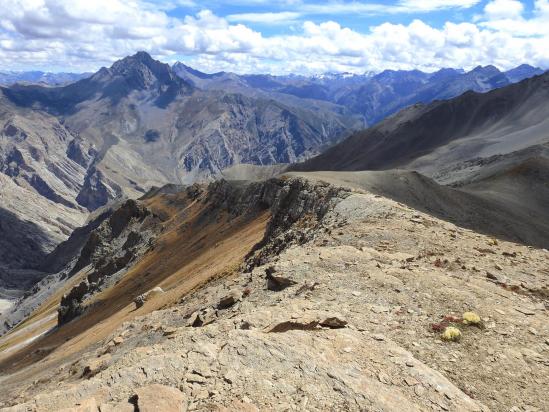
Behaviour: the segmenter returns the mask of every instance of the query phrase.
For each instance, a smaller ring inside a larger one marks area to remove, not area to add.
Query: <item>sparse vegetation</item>
[[[461,331],[457,327],[451,326],[447,326],[441,336],[441,338],[445,341],[449,341],[456,342],[460,340],[462,335]]]
[[[480,325],[482,321],[481,320],[480,316],[474,312],[466,312],[464,313],[463,314],[463,324],[468,325]]]

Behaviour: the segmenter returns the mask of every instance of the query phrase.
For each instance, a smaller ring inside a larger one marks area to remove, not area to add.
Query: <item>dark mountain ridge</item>
[[[353,135],[348,139],[314,158],[293,168],[301,170],[380,170],[407,166],[411,162],[453,141],[492,127],[503,127],[498,122],[515,117],[526,117],[531,109],[538,108],[536,105],[549,97],[549,74],[544,74],[485,94],[469,91],[454,99],[436,101],[427,105],[415,105],[387,119],[371,128]],[[537,116],[536,121],[542,121],[544,116]]]

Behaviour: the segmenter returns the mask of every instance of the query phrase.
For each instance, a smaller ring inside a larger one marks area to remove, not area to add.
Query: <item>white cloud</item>
[[[469,8],[474,6],[480,2],[480,0],[402,0],[398,3],[402,7],[408,8],[409,10],[424,11],[431,11],[452,8]]]
[[[227,20],[231,22],[249,22],[253,23],[274,24],[286,24],[295,20],[301,17],[301,14],[297,12],[266,12],[264,13],[244,13],[228,15]]]
[[[346,14],[379,14],[412,13],[422,13],[446,9],[463,8],[469,8],[479,3],[481,0],[400,0],[395,3],[391,4],[380,2],[367,2],[353,1],[349,2],[337,1],[329,1],[313,4],[307,3],[303,3],[295,9],[304,14],[318,14],[323,15]]]
[[[388,69],[413,69],[434,70],[441,67],[456,67],[471,68],[479,64],[494,64],[502,68],[510,68],[524,62],[549,68],[549,0],[536,0],[534,12],[528,18],[517,0],[492,0],[486,4],[483,15],[474,23],[458,23],[448,22],[441,27],[433,27],[418,18],[407,24],[382,23],[362,33],[343,26],[335,21],[315,22],[305,21],[290,35],[265,35],[247,26],[248,22],[272,23],[296,18],[307,7],[326,7],[294,2],[295,12],[265,13],[250,13],[223,18],[207,10],[182,18],[172,18],[164,11],[183,0],[167,0],[160,3],[146,0],[0,0],[0,70],[55,67],[59,69],[79,71],[96,69],[126,55],[145,50],[164,61],[181,58],[200,69],[207,71],[229,70],[241,72],[301,72],[345,71],[358,72]],[[393,6],[410,11],[469,7],[479,2],[475,0],[402,0]],[[336,3],[349,9],[376,12],[379,3]],[[260,2],[264,0],[240,0]]]
[[[522,14],[524,10],[524,6],[521,1],[515,0],[495,0],[489,2],[485,7],[484,11],[489,19],[498,19],[519,18]]]
[[[524,6],[522,2],[515,0],[492,0],[486,6],[484,20],[480,22],[481,26],[489,29],[507,34],[514,37],[538,37],[540,36],[549,37],[549,0],[535,0],[532,15],[529,19],[524,17]]]

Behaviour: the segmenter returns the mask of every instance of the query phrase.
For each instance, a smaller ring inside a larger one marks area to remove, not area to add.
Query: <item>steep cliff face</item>
[[[193,202],[197,215],[195,222],[205,222],[207,226],[213,224],[225,213],[231,220],[255,215],[267,209],[271,216],[263,238],[248,254],[246,268],[250,270],[293,244],[301,244],[310,240],[319,221],[337,202],[346,196],[346,190],[320,183],[314,184],[299,178],[287,179],[272,179],[264,182],[242,183],[219,181],[206,185],[193,185],[183,190],[178,208],[187,209]],[[62,297],[58,313],[59,325],[69,322],[88,310],[93,310],[93,296],[113,285],[148,252],[153,252],[155,245],[163,231],[163,220],[167,219],[166,215],[146,207],[147,202],[154,202],[155,195],[138,202],[131,200],[126,202],[89,235],[87,242],[80,251],[78,259],[66,276],[70,277],[84,270],[88,274]]]
[[[26,290],[33,282],[27,282],[21,272],[34,270],[34,282],[41,277],[40,273],[36,271],[45,256],[70,235],[74,229],[84,224],[87,216],[87,211],[78,204],[76,198],[82,190],[87,167],[92,162],[94,155],[93,147],[74,134],[55,118],[44,113],[25,110],[12,105],[0,94],[0,288]]]
[[[109,286],[118,280],[131,265],[151,247],[154,239],[161,229],[159,217],[152,214],[150,210],[140,205],[134,200],[128,200],[97,228],[90,234],[86,243],[82,249],[79,257],[74,266],[68,274],[69,277],[86,268],[90,268],[86,277],[62,297],[58,313],[59,325],[68,322],[83,313],[85,299]]]

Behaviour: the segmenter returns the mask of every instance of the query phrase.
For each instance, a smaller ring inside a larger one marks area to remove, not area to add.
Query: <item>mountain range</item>
[[[259,93],[266,93],[277,96],[293,96],[298,98],[325,101],[344,107],[352,113],[361,115],[366,125],[372,125],[405,107],[417,103],[428,103],[435,100],[453,98],[469,90],[480,92],[484,92],[511,84],[544,72],[543,70],[525,64],[505,72],[501,71],[494,66],[479,66],[469,72],[459,69],[442,69],[433,73],[426,73],[418,70],[404,71],[387,70],[378,74],[368,73],[363,75],[330,73],[324,75],[311,77],[295,75],[284,76],[262,75],[239,75],[223,72],[212,74],[204,74],[181,63],[177,63],[172,67],[179,76],[200,88],[214,90],[229,90],[241,93],[255,95]]]
[[[0,207],[10,225],[0,225],[4,245],[0,254],[1,280],[13,286],[13,271],[20,271],[16,277],[31,283],[42,275],[38,263],[75,229],[87,220],[90,213],[118,198],[134,198],[143,195],[151,187],[170,183],[185,184],[226,175],[245,179],[276,174],[284,165],[306,160],[358,130],[408,105],[451,97],[468,90],[484,92],[539,73],[540,69],[525,65],[504,73],[492,66],[479,67],[469,72],[447,68],[431,74],[414,71],[390,71],[365,75],[331,74],[313,77],[294,76],[246,75],[224,73],[206,74],[179,63],[172,66],[154,60],[147,53],[139,52],[93,74],[63,86],[20,84],[0,88],[0,176],[3,181]],[[16,226],[18,236],[8,238],[7,233]],[[268,166],[260,172],[250,165]]]
[[[17,83],[28,84],[40,84],[46,86],[62,86],[82,79],[90,76],[93,73],[80,73],[58,72],[54,73],[50,72],[36,71],[8,71],[6,72],[0,72],[0,85],[9,86]]]

